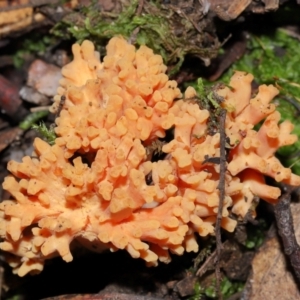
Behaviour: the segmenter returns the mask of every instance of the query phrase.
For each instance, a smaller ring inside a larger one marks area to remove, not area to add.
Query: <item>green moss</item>
[[[243,287],[244,287],[244,283],[240,282],[235,282],[231,281],[226,277],[224,277],[221,283],[221,287],[220,285],[221,290],[221,294],[222,294],[224,299],[226,299],[230,297],[232,295],[238,292],[242,291]],[[204,294],[208,297],[212,299],[218,299],[218,297],[216,291],[215,285],[214,281],[211,285],[204,290]]]
[[[278,151],[278,155],[286,166],[293,166],[293,170],[296,174],[300,174],[300,164],[297,155],[292,156],[300,147],[300,123],[298,119],[300,111],[296,106],[300,107],[300,86],[297,82],[300,78],[300,45],[299,41],[290,36],[282,29],[277,29],[273,34],[260,36],[250,35],[247,46],[247,53],[228,70],[219,80],[222,82],[229,82],[230,78],[233,74],[235,70],[245,71],[253,74],[256,82],[260,84],[275,84],[280,91],[280,95],[275,100],[278,105],[278,109],[281,114],[281,121],[289,119],[295,126],[293,133],[297,134],[299,139],[294,145],[283,147]],[[290,99],[296,105],[293,105],[286,99]]]
[[[194,295],[188,298],[188,300],[200,300],[202,299],[204,295],[204,291],[203,286],[202,288],[199,282],[196,282],[195,286],[194,287]]]
[[[278,29],[272,34],[259,36],[251,35],[248,41],[247,50],[248,48],[247,54],[243,56],[240,60],[236,62],[224,76],[220,78],[223,81],[229,81],[230,78],[235,70],[242,70],[253,74],[256,80],[260,83],[275,83],[277,80],[282,92],[289,93],[300,98],[300,86],[294,87],[291,82],[297,82],[300,74],[300,70],[298,67],[300,60],[300,45],[298,41],[287,34],[282,29]]]
[[[55,129],[50,126],[48,129],[44,122],[41,122],[39,125],[35,124],[33,124],[31,128],[35,130],[39,133],[40,133],[43,138],[51,145],[52,145],[55,143],[56,135],[54,130]]]
[[[259,248],[262,244],[265,238],[266,232],[268,230],[268,226],[265,220],[263,219],[259,219],[259,225],[256,225],[248,224],[246,228],[247,232],[247,238],[244,243],[243,243],[246,248],[251,249],[255,249]]]
[[[49,110],[43,110],[41,111],[34,112],[26,116],[26,117],[19,125],[20,128],[24,130],[33,129],[37,131],[50,145],[53,145],[56,138],[56,135],[54,131],[54,128],[48,128],[42,120],[39,124],[39,125],[36,124],[38,121],[45,117],[49,114]]]
[[[89,6],[81,8],[79,11],[68,15],[51,30],[56,35],[65,38],[74,38],[79,42],[88,39],[92,41],[97,45],[103,45],[109,39],[117,35],[121,35],[137,45],[146,45],[162,56],[166,65],[173,65],[172,74],[178,71],[186,54],[194,54],[206,58],[216,57],[218,51],[219,43],[215,40],[212,47],[204,47],[203,37],[196,29],[188,17],[180,17],[176,10],[168,8],[156,1],[143,2],[143,12],[137,16],[136,12],[139,1],[133,0],[127,2],[122,11],[118,14],[101,12],[95,1]]]
[[[13,62],[15,67],[18,68],[22,67],[23,64],[27,55],[43,55],[48,47],[55,42],[56,38],[52,36],[48,35],[46,35],[42,36],[41,34],[31,33],[32,34],[26,36],[23,40],[20,41],[20,46],[19,44],[18,49],[13,56]]]
[[[188,85],[191,86],[196,90],[197,96],[192,99],[187,99],[185,100],[193,101],[198,104],[200,108],[208,110],[210,114],[207,125],[208,126],[207,130],[207,134],[212,135],[220,131],[220,116],[222,109],[220,104],[223,100],[216,92],[220,87],[220,83],[213,86],[204,85],[204,81],[200,78],[195,82]],[[201,138],[201,135],[194,134],[194,137]]]
[[[218,296],[216,290],[216,284],[215,280],[213,280],[210,285],[204,288],[199,282],[196,283],[194,289],[195,293],[191,298],[190,296],[189,300],[200,300],[203,298],[207,299],[207,297],[210,299],[218,299]],[[236,282],[231,281],[226,277],[224,277],[222,281],[220,286],[223,299],[227,299],[228,298],[232,295],[243,290],[244,286],[243,282],[234,281]]]
[[[244,286],[244,283],[240,282],[235,282],[231,281],[226,277],[222,280],[221,285],[221,292],[224,297],[224,299],[226,299],[230,297],[232,295],[243,290]]]

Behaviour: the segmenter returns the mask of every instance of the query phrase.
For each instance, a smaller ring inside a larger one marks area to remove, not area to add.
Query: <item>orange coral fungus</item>
[[[101,63],[92,43],[88,41],[73,46],[74,61],[62,69],[63,78],[52,108],[53,112],[61,109],[55,130],[58,137],[52,147],[37,137],[34,143],[34,157],[24,157],[21,163],[10,161],[7,167],[12,174],[5,179],[3,186],[13,197],[0,203],[0,234],[3,241],[0,245],[1,249],[15,254],[11,263],[15,272],[21,276],[29,272],[42,271],[45,260],[59,254],[67,262],[72,260],[70,249],[71,242],[76,240],[85,246],[95,250],[110,249],[126,249],[132,257],[144,259],[149,265],[156,265],[158,261],[170,262],[169,252],[180,255],[185,251],[198,251],[195,233],[201,236],[213,234],[219,202],[219,165],[210,162],[207,157],[218,159],[220,155],[220,134],[208,135],[209,111],[199,107],[194,101],[185,101],[196,96],[195,90],[189,87],[183,98],[175,81],[169,81],[161,57],[145,46],[137,50],[120,37],[112,38],[107,47],[107,55]],[[238,72],[231,78],[230,87],[220,88],[217,93],[224,98],[222,105],[227,109],[226,130],[231,146],[226,174],[226,193],[223,210],[222,228],[233,232],[237,222],[229,217],[230,211],[243,218],[256,195],[274,204],[280,195],[280,189],[265,184],[264,174],[292,185],[300,185],[300,177],[292,174],[290,169],[284,168],[274,156],[275,151],[281,146],[295,143],[296,137],[290,133],[294,127],[287,121],[278,125],[279,115],[274,104],[269,103],[278,92],[274,86],[261,86],[256,96],[251,99],[251,87],[252,75]],[[164,138],[167,130],[172,128],[172,138],[161,147],[166,158],[152,161],[147,149],[159,138]],[[253,126],[264,119],[259,131],[254,131]]]

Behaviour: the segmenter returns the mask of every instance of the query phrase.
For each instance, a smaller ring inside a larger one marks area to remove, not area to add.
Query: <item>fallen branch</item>
[[[290,207],[291,194],[294,190],[290,187],[279,199],[278,203],[275,206],[274,211],[279,234],[281,238],[283,244],[284,252],[289,258],[290,262],[298,281],[300,282],[300,247],[297,242],[294,229],[292,215]]]
[[[219,261],[221,256],[222,247],[221,234],[221,226],[223,206],[224,201],[225,197],[225,183],[226,161],[226,151],[225,147],[226,143],[225,124],[226,116],[226,110],[221,108],[220,115],[219,131],[220,133],[220,178],[218,186],[219,194],[219,203],[215,229],[216,239],[216,268],[215,272],[216,276],[216,287],[219,299],[222,299],[222,296],[220,288],[221,277]]]

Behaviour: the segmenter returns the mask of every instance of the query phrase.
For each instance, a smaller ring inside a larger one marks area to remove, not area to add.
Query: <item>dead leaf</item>
[[[251,2],[251,0],[234,0],[230,2],[219,0],[213,0],[215,1],[211,1],[211,10],[216,13],[219,18],[225,21],[230,21],[236,19],[247,7]]]
[[[23,103],[19,96],[19,88],[13,83],[9,81],[4,77],[0,74],[0,108],[3,114],[4,113],[10,117],[11,121],[15,124],[19,123],[20,122],[28,115],[29,111],[23,105]],[[5,143],[4,141],[3,139],[3,143]],[[2,143],[2,138],[1,141]]]
[[[62,77],[61,73],[61,69],[56,66],[52,64],[49,64],[39,59],[37,59],[29,66],[27,85],[37,90],[41,94],[49,97],[53,97],[57,93],[57,89],[59,85],[59,81]]]
[[[265,9],[266,11],[270,11],[277,10],[279,6],[279,0],[263,0],[263,1],[265,4]]]
[[[295,278],[292,272],[288,261],[283,252],[278,236],[274,236],[268,240],[263,244],[254,258],[252,264],[253,274],[248,280],[247,286],[248,294],[245,300],[259,300],[278,299],[283,300],[300,299],[300,295]],[[300,203],[291,203],[291,209],[293,217],[296,238],[299,244],[300,238]]]
[[[59,4],[60,0],[30,0],[6,1],[0,0],[0,37],[11,36],[15,33],[21,34],[34,28],[39,27],[43,24],[51,24],[50,20],[42,13],[37,11],[34,7],[42,6],[47,4],[50,5]],[[77,0],[71,0],[64,4],[64,7],[69,7],[73,8],[78,5]]]
[[[0,133],[0,152],[4,149],[13,141],[24,131],[18,127],[13,127],[15,128],[9,128],[11,129],[1,132]]]

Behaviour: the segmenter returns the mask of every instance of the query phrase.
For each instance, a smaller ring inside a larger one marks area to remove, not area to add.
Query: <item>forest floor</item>
[[[20,161],[23,156],[32,154],[33,148],[33,139],[40,134],[30,127],[43,120],[48,127],[54,122],[54,116],[47,113],[47,108],[51,103],[60,79],[60,68],[71,60],[71,46],[74,41],[83,39],[89,34],[96,40],[102,40],[99,50],[103,50],[105,38],[101,34],[82,31],[68,35],[53,34],[53,27],[62,32],[76,19],[72,13],[76,11],[79,24],[83,19],[82,7],[91,5],[90,0],[68,1],[63,6],[57,1],[10,1],[0,0],[0,109],[0,183],[8,174],[6,167],[9,160]],[[95,254],[85,250],[75,251],[73,262],[66,264],[60,257],[50,260],[41,274],[21,278],[13,274],[2,252],[0,270],[0,287],[1,299],[9,300],[60,299],[152,300],[167,299],[218,299],[215,272],[216,242],[214,236],[199,240],[200,252],[181,256],[172,255],[172,261],[169,265],[160,264],[155,268],[148,268],[143,261],[133,259],[125,252]],[[287,52],[282,36],[276,36],[275,32],[279,29],[292,39],[289,45],[300,41],[300,27],[297,21],[300,11],[300,6],[292,1],[213,1],[205,0],[177,1],[160,1],[165,5],[162,12],[176,8],[194,25],[199,34],[188,36],[194,42],[199,42],[210,53],[194,50],[190,44],[182,50],[184,54],[168,60],[168,71],[182,88],[202,77],[208,86],[218,81],[226,81],[234,68],[243,67],[240,58],[252,59],[253,43],[272,44],[272,39],[277,43],[273,54],[280,60]],[[274,210],[271,204],[259,202],[256,221],[241,221],[233,235],[222,231],[222,248],[219,264],[221,271],[221,294],[224,299],[260,300],[277,299],[300,299],[300,294],[295,277],[284,254],[275,223]],[[128,2],[115,0],[93,1],[111,17],[110,13],[119,14]],[[296,237],[300,236],[300,208],[296,192],[291,203]],[[153,13],[146,0],[139,2],[136,14],[142,16],[144,12]],[[300,105],[293,100],[293,118],[297,120]],[[179,32],[181,23],[172,19],[172,32]],[[9,195],[0,187],[0,200],[8,199]],[[63,18],[67,20],[59,29],[57,25]],[[170,55],[167,50],[161,50],[163,55]],[[161,44],[166,49],[166,39]],[[262,83],[264,76],[255,84]],[[113,32],[116,28],[106,27]],[[179,39],[178,43],[187,42]],[[286,63],[282,68],[287,69]],[[29,18],[26,22],[24,16]]]

